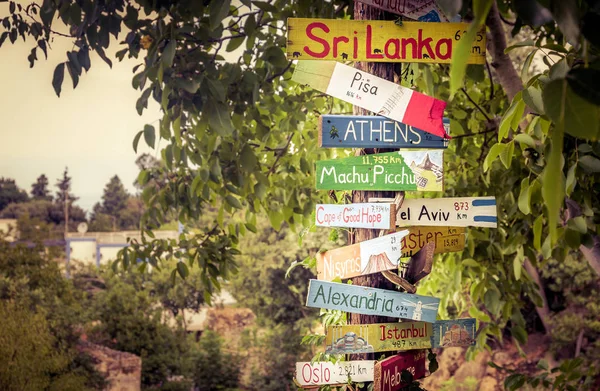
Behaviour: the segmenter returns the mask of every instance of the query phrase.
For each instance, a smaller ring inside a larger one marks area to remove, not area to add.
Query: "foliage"
[[[72,178],[68,174],[68,167],[65,167],[62,178],[58,179],[55,186],[58,188],[55,199],[58,204],[64,207],[65,200],[70,205],[79,198],[75,197],[70,191],[71,189],[71,182]]]
[[[56,202],[52,202],[47,200],[33,200],[26,202],[10,204],[0,212],[0,217],[18,219],[23,226],[19,226],[22,235],[24,231],[33,231],[38,226],[40,227],[39,231],[44,232],[49,232],[47,237],[42,236],[43,239],[55,239],[55,234],[56,226],[64,224],[64,211],[62,205]],[[70,204],[69,217],[70,228],[74,229],[78,223],[86,221],[86,212],[78,206]],[[27,235],[21,239],[30,239],[30,235]]]
[[[82,320],[83,313],[81,305],[82,298],[69,282],[63,278],[56,262],[49,258],[42,247],[29,248],[22,246],[14,246],[4,240],[0,242],[0,311],[3,320],[0,324],[0,359],[2,366],[0,373],[0,388],[10,390],[33,389],[54,389],[77,390],[102,388],[104,381],[91,366],[88,357],[78,351],[76,346],[79,336],[74,327]]]
[[[90,221],[90,230],[98,232],[105,231],[130,230],[138,229],[143,211],[143,203],[138,197],[134,197],[128,194],[118,176],[114,175],[107,184],[102,195],[102,203],[95,203]]]
[[[197,350],[193,355],[194,364],[193,377],[196,388],[200,391],[232,391],[237,388],[240,374],[240,364],[239,360],[235,355],[225,352],[224,342],[215,332],[209,331],[205,331],[198,344]]]
[[[43,200],[52,201],[52,197],[48,188],[49,181],[45,174],[41,174],[36,180],[36,182],[32,184],[31,194],[32,200]]]
[[[1,177],[0,180],[0,211],[7,207],[10,203],[19,203],[24,202],[28,200],[28,196],[26,192],[18,188],[14,180],[9,178],[5,178]]]

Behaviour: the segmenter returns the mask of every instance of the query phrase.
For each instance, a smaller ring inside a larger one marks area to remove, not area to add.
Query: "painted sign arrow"
[[[411,19],[423,22],[448,22],[449,20],[439,8],[437,5],[435,0],[355,0],[362,3],[393,13],[404,16]]]
[[[298,61],[292,79],[301,84],[307,85],[319,91],[375,113],[441,137],[450,138],[443,125],[443,112],[447,103],[384,79],[343,64],[333,61]]]
[[[400,151],[378,154],[364,155],[339,159],[316,161],[316,188],[327,190],[372,190],[443,191],[444,174],[442,166],[443,162],[443,150],[428,150],[424,151]]]
[[[363,324],[357,325],[328,326],[325,342],[325,354],[358,354],[391,351],[401,351],[456,346],[469,346],[475,344],[476,320],[471,318],[452,320],[439,320],[433,323],[410,321],[394,323]]]
[[[464,197],[462,198],[433,198],[405,199],[398,210],[396,217],[396,224],[399,226],[410,226],[414,225],[425,226],[459,226],[466,227],[468,226],[497,228],[497,210],[495,197]]]
[[[434,254],[462,251],[465,247],[465,228],[461,227],[408,227],[409,234],[402,239],[402,257],[412,257],[429,242],[433,241],[435,244]]]
[[[331,309],[361,314],[383,316],[425,321],[431,323],[435,322],[440,300],[433,297],[410,294],[374,288],[322,281],[310,279],[306,306],[311,307]]]
[[[400,26],[393,21],[332,19],[288,18],[287,46],[286,51],[288,57],[304,60],[328,60],[347,61],[443,63],[451,63],[459,41],[466,33],[469,27],[469,23],[433,23],[404,21]],[[485,27],[478,33],[467,55],[467,64],[485,64],[486,48]]]
[[[354,204],[317,204],[316,209],[316,225],[322,227],[335,227],[356,228],[379,229],[390,229],[393,219],[395,219],[395,204],[373,203],[356,203]]]
[[[304,386],[334,384],[346,384],[349,379],[354,382],[364,382],[373,381],[374,377],[374,367],[375,361],[360,360],[362,361],[341,361],[337,363],[328,362],[297,362],[295,378],[299,385]]]
[[[398,391],[409,384],[403,381],[401,373],[405,370],[411,373],[413,379],[419,379],[425,377],[426,373],[426,350],[419,350],[414,352],[403,352],[391,357],[378,362],[375,365],[374,381],[373,386],[373,391]]]
[[[420,148],[445,149],[448,145],[448,140],[413,127],[381,116],[357,116],[335,115],[322,115],[319,119],[319,146],[329,148]],[[443,123],[446,133],[449,133],[449,120],[444,118]]]
[[[399,232],[336,249],[316,254],[317,266],[317,276],[319,280],[331,281],[337,277],[344,279],[355,277],[398,268],[398,266],[402,253],[401,241],[408,233],[407,229]]]

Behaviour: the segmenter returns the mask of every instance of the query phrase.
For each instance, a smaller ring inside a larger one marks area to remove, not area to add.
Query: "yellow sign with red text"
[[[348,61],[450,63],[458,42],[466,35],[469,23],[448,23],[404,22],[400,26],[393,21],[382,21],[292,18],[288,18],[287,57],[304,60],[329,60]],[[484,64],[486,55],[486,39],[484,27],[477,35],[472,45],[467,63],[472,64]]]

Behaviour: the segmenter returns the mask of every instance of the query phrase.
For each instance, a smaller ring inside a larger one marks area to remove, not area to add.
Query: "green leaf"
[[[551,137],[551,151],[546,166],[542,175],[543,179],[542,184],[542,194],[547,208],[548,216],[548,224],[550,232],[551,244],[555,244],[558,236],[557,228],[560,210],[563,202],[565,193],[564,176],[562,169],[562,156],[566,114],[567,107],[566,104],[566,91],[568,87],[564,79],[550,82],[546,87],[543,93],[544,102],[546,106],[547,112],[555,122],[555,125]]]
[[[139,141],[141,137],[144,132],[145,131],[139,131],[134,138],[133,143],[133,148],[135,153],[137,153],[137,149],[138,147]]]
[[[213,100],[208,100],[205,105],[203,111],[203,115],[207,115],[210,128],[218,134],[222,136],[230,136],[233,132],[233,124],[231,120],[230,113],[225,105],[221,103],[217,102]]]
[[[178,116],[173,122],[173,129],[176,142],[177,145],[181,147],[182,143],[181,136],[181,116]]]
[[[473,7],[475,12],[475,17],[468,28],[467,33],[462,36],[455,49],[453,54],[450,72],[450,96],[453,96],[459,88],[463,85],[463,81],[466,71],[467,61],[470,55],[473,42],[478,33],[486,34],[484,29],[481,33],[481,26],[483,25],[493,1],[491,0],[480,0],[473,3]]]
[[[60,97],[61,89],[64,78],[64,73],[65,63],[62,63],[57,65],[54,71],[52,83],[52,85],[58,97]]]
[[[514,153],[514,140],[508,143],[504,149],[500,154],[500,159],[505,167],[509,169],[511,164]]]
[[[263,60],[272,64],[278,67],[283,68],[287,66],[288,60],[285,55],[281,47],[275,46],[269,46],[265,51],[262,57]]]
[[[498,137],[498,141],[502,141],[502,139],[506,137],[513,126],[511,125],[518,114],[517,123],[518,124],[523,113],[524,105],[522,99],[522,93],[520,90],[513,99],[509,108],[503,116],[499,126]]]
[[[522,91],[523,100],[532,111],[538,114],[544,115],[544,108],[543,103],[542,94],[541,90],[535,87],[531,86]]]
[[[149,146],[154,149],[155,147],[155,130],[154,126],[150,125],[145,125],[143,131],[145,140],[148,146]]]
[[[569,168],[566,180],[566,195],[569,196],[572,192],[574,189],[576,182],[575,174],[576,172],[577,164],[574,164]]]
[[[237,209],[241,209],[243,208],[240,202],[237,198],[230,194],[228,194],[225,198],[225,200],[228,204]]]
[[[241,167],[245,170],[249,172],[253,171],[256,167],[258,163],[256,156],[253,149],[250,145],[246,144],[243,148],[240,154],[240,159]]]
[[[183,262],[179,261],[181,262],[177,262],[177,271],[178,273],[181,277],[183,279],[187,278],[189,274],[189,270],[187,265]]]
[[[515,277],[517,281],[520,279],[522,270],[522,265],[524,258],[523,252],[523,248],[519,247],[517,251],[517,255],[514,257],[513,262],[513,269]]]
[[[490,150],[484,161],[483,168],[483,169],[485,173],[500,154],[502,152],[508,147],[506,146],[508,145],[499,143],[493,145]]]
[[[582,157],[581,157],[578,162],[579,166],[587,173],[596,173],[600,172],[600,159],[590,155],[586,155]]]
[[[479,320],[480,321],[488,323],[492,321],[491,320],[489,316],[484,312],[480,310],[476,307],[475,306],[471,306],[468,311],[470,316]]]
[[[227,16],[230,8],[231,0],[212,0],[210,4],[209,14],[209,18],[210,28],[213,30],[220,26],[222,22]]]
[[[535,147],[536,145],[534,140],[530,135],[523,133],[519,133],[521,134],[517,134],[513,139],[521,144],[524,144],[531,147]]]
[[[173,39],[166,44],[162,54],[161,61],[166,67],[170,67],[173,65],[175,53],[176,53],[176,41]]]
[[[527,177],[521,181],[521,185],[520,192],[518,200],[518,207],[521,212],[527,215],[531,212],[530,205],[530,200],[531,196],[529,182],[529,178]]]
[[[516,374],[512,374],[507,377],[504,381],[504,387],[510,391],[514,391],[522,387],[525,383],[525,379],[524,375],[517,373]]]
[[[268,211],[268,216],[272,226],[275,230],[279,230],[283,221],[283,214],[278,211],[275,211],[272,210]]]
[[[210,91],[212,96],[218,100],[220,102],[225,102],[226,98],[226,94],[224,86],[220,81],[212,79],[207,79],[204,80],[206,80],[208,84],[209,90]]]
[[[522,47],[535,46],[535,42],[533,40],[529,39],[528,40],[522,41],[519,42],[513,45],[507,47],[504,51],[506,53],[508,53],[513,50],[517,48]]]
[[[237,49],[243,43],[246,38],[245,36],[239,36],[241,37],[234,38],[229,40],[229,42],[226,47],[226,51],[229,52],[231,52]]]

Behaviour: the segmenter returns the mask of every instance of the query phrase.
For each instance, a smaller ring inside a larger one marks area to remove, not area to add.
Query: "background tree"
[[[52,201],[52,197],[48,188],[49,181],[45,174],[41,174],[37,179],[35,183],[32,184],[31,196],[33,200],[45,200]]]
[[[19,203],[24,202],[28,200],[28,196],[26,192],[18,188],[16,184],[15,180],[8,178],[1,177],[0,180],[0,211],[7,207],[10,203]]]

